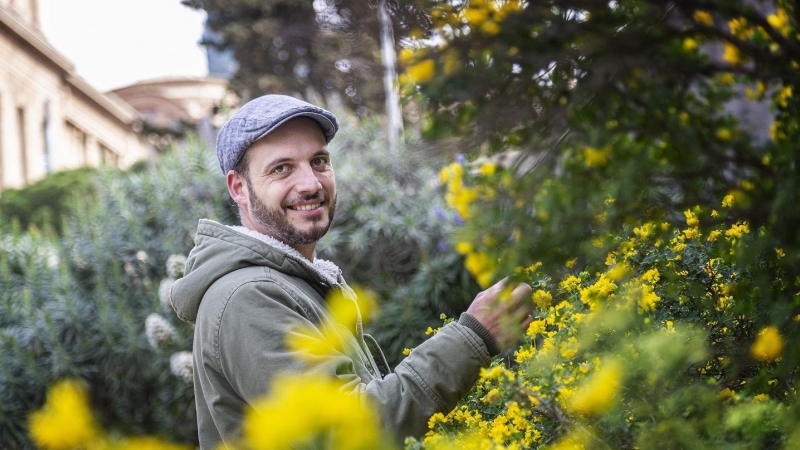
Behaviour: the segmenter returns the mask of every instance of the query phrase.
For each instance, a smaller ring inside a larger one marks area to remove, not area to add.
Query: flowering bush
[[[780,328],[766,324],[754,306],[764,301],[764,287],[752,284],[758,278],[768,279],[775,289],[797,293],[797,285],[786,286],[779,263],[786,257],[782,248],[767,249],[755,264],[743,264],[737,255],[757,240],[746,222],[725,223],[720,212],[693,208],[685,211],[686,224],[677,227],[665,222],[649,222],[630,227],[611,239],[616,245],[601,264],[579,264],[571,259],[558,279],[550,278],[538,262],[517,271],[518,278],[528,280],[535,288],[532,299],[539,306],[522,345],[510,355],[510,365],[500,359],[482,374],[478,386],[451,414],[431,417],[431,430],[421,442],[411,443],[409,448],[445,448],[456,443],[464,448],[538,448],[546,445],[621,448],[678,448],[744,444],[760,448],[798,445],[796,387],[792,380],[798,369],[783,359],[786,343],[798,328],[800,313],[783,320]]]
[[[485,372],[477,388],[450,415],[432,417],[429,436],[409,443],[410,448],[675,448],[724,446],[792,449],[800,439],[792,424],[798,420],[797,384],[800,350],[791,345],[800,331],[800,242],[796,228],[800,213],[789,199],[798,196],[798,96],[800,61],[796,3],[784,1],[754,3],[734,0],[683,2],[477,1],[450,3],[418,1],[431,11],[407,42],[401,58],[408,69],[402,82],[407,97],[427,106],[425,135],[432,137],[459,135],[472,144],[468,160],[450,164],[440,174],[447,202],[467,223],[456,232],[455,248],[465,256],[465,266],[483,287],[507,275],[533,284],[537,313],[523,343]]]

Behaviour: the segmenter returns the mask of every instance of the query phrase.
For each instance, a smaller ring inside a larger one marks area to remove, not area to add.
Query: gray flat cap
[[[236,164],[252,143],[268,134],[287,121],[297,117],[308,117],[315,120],[320,126],[327,143],[332,140],[339,128],[339,122],[335,115],[328,111],[292,97],[283,95],[266,95],[249,101],[235,112],[233,116],[225,123],[218,133],[216,151],[223,174],[227,174]]]

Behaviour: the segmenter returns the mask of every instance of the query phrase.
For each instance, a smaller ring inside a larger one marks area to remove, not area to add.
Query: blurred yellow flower
[[[465,267],[473,276],[481,287],[485,288],[489,286],[492,280],[494,269],[494,265],[492,259],[487,254],[481,253],[468,253],[465,259]]]
[[[99,437],[98,429],[89,405],[87,389],[78,382],[73,380],[65,380],[57,383],[48,390],[46,403],[42,408],[32,413],[29,417],[30,436],[35,444],[44,449],[73,449],[87,447]]]
[[[500,26],[495,21],[489,20],[484,23],[480,28],[481,32],[487,35],[492,36],[496,35],[500,30]]]
[[[622,366],[617,360],[610,360],[601,366],[597,372],[587,378],[567,401],[566,405],[568,409],[574,413],[586,415],[592,415],[601,414],[611,408],[616,401],[621,389],[623,374]]]
[[[751,355],[756,359],[764,361],[773,361],[779,357],[784,347],[784,342],[777,328],[773,326],[768,326],[760,331],[750,350]]]
[[[776,102],[780,107],[785,108],[788,106],[788,99],[792,97],[792,86],[785,86],[780,90],[776,96]]]
[[[728,23],[729,29],[732,35],[739,38],[744,40],[748,40],[752,38],[755,33],[755,29],[751,26],[750,26],[745,18],[733,18]]]
[[[761,394],[755,395],[752,400],[756,403],[761,403],[769,400],[769,394],[763,393]]]
[[[455,248],[456,252],[461,253],[459,254],[465,255],[473,251],[473,247],[472,243],[468,242],[457,242],[455,246]]]
[[[191,450],[193,447],[186,445],[180,445],[167,442],[164,441],[159,438],[151,436],[140,436],[126,439],[120,443],[113,446],[113,450]]]
[[[415,51],[410,48],[402,48],[398,54],[398,60],[405,65],[409,65],[413,61],[415,57]]]
[[[706,26],[710,27],[714,25],[713,17],[709,12],[700,10],[696,10],[693,15],[693,18],[696,22]]]
[[[494,174],[496,170],[496,164],[492,162],[486,162],[480,165],[480,174],[486,176],[490,176]]]
[[[464,10],[464,17],[470,26],[475,27],[480,25],[485,22],[488,18],[488,13],[485,9],[479,8],[471,7]]]
[[[768,23],[780,33],[784,36],[788,36],[790,31],[789,18],[786,12],[783,8],[778,8],[777,13],[773,15],[769,15],[767,18]]]
[[[326,300],[327,310],[330,316],[330,323],[326,323],[319,327],[301,327],[290,331],[286,337],[286,343],[289,348],[297,352],[300,357],[313,361],[320,357],[345,352],[345,338],[338,328],[343,327],[355,335],[357,331],[357,327],[361,326],[373,316],[377,309],[377,303],[373,294],[369,291],[357,286],[352,286],[356,298],[352,298],[339,289],[333,290]]]
[[[653,287],[649,285],[642,285],[641,292],[641,296],[638,302],[638,314],[642,314],[646,312],[650,312],[655,310],[655,305],[662,299],[653,291]]]
[[[734,66],[739,66],[742,62],[742,56],[738,48],[734,45],[725,41],[724,46],[723,59],[729,63]]]
[[[583,154],[584,158],[585,165],[588,167],[601,167],[607,165],[610,152],[610,148],[597,149],[590,147],[586,147]]]
[[[733,206],[734,204],[734,195],[730,194],[727,194],[723,199],[721,206],[725,208],[729,208]]]
[[[245,411],[243,434],[246,442],[252,449],[289,449],[317,443],[325,443],[327,449],[370,450],[381,447],[381,432],[375,411],[357,395],[341,391],[341,384],[334,380],[312,375],[277,376],[271,389],[272,395],[253,402],[252,407]]]
[[[407,68],[407,74],[413,83],[424,83],[430,80],[434,77],[436,69],[435,63],[433,59],[426,59]]]

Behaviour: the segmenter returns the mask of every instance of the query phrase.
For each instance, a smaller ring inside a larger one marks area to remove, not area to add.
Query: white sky
[[[77,73],[98,90],[105,91],[153,78],[172,76],[207,76],[206,51],[197,43],[201,40],[205,13],[182,6],[178,0],[39,0],[41,27],[50,44],[74,64]]]

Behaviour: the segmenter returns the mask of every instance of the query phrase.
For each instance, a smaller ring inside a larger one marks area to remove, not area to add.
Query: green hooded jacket
[[[194,324],[194,387],[201,449],[213,449],[220,442],[231,442],[238,438],[245,406],[269,393],[270,383],[276,374],[290,372],[319,373],[342,380],[342,388],[357,395],[378,409],[383,427],[400,439],[406,436],[421,436],[426,431],[428,418],[436,412],[448,413],[478,379],[480,368],[488,366],[492,355],[498,351],[495,341],[475,319],[466,314],[417,347],[391,372],[375,339],[362,332],[359,313],[354,333],[341,327],[337,332],[344,335],[344,350],[310,364],[286,346],[286,336],[290,333],[304,333],[306,338],[322,340],[331,320],[324,301],[331,290],[338,289],[348,298],[356,299],[335,264],[317,259],[312,263],[290,247],[272,238],[242,227],[231,227],[207,220],[200,220],[194,247],[188,258],[184,277],[175,282],[171,291],[171,302],[179,318]]]

